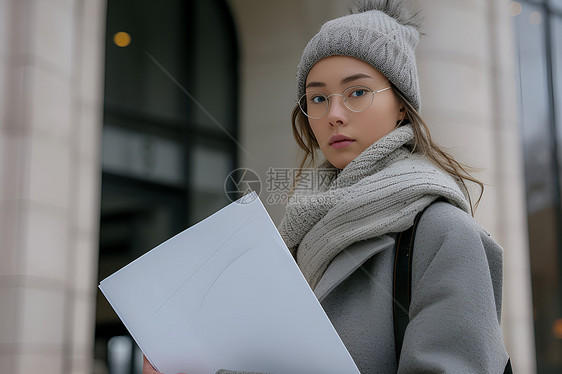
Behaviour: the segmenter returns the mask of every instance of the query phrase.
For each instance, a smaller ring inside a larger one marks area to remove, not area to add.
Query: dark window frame
[[[116,127],[175,140],[180,139],[184,150],[184,163],[183,172],[186,177],[184,186],[171,186],[126,175],[122,175],[102,169],[102,199],[104,189],[129,189],[137,197],[145,191],[151,191],[145,197],[166,200],[162,204],[170,204],[170,200],[177,199],[179,207],[172,215],[183,222],[170,226],[170,236],[177,233],[194,222],[195,217],[192,212],[192,201],[194,192],[191,182],[193,172],[192,155],[198,145],[228,153],[233,170],[238,167],[238,150],[236,142],[238,138],[239,94],[239,48],[233,16],[225,0],[202,0],[213,1],[213,7],[217,14],[212,22],[221,22],[229,32],[224,35],[228,52],[232,59],[228,72],[231,83],[227,94],[233,101],[228,110],[229,126],[226,134],[224,129],[211,124],[207,126],[201,126],[189,119],[193,115],[186,115],[186,119],[178,119],[173,116],[165,117],[120,106],[113,102],[104,101],[104,110],[103,123]],[[120,321],[114,320],[98,324],[96,318],[96,357],[107,360],[107,341],[113,336],[130,335]],[[190,56],[193,52],[193,41],[197,32],[204,32],[200,30],[195,30],[195,10],[198,0],[186,0],[182,2],[184,14],[191,19],[184,23],[189,26],[183,31],[187,45],[176,47],[185,49],[180,53]],[[185,87],[190,87],[197,73],[193,63],[182,65],[181,79],[176,83]],[[106,35],[106,48],[114,48],[112,38],[114,33],[121,30],[110,29],[109,14]],[[191,113],[198,110],[186,95],[185,100],[187,113]],[[158,71],[164,81],[168,79],[163,71]],[[143,6],[145,0],[140,0],[134,6]],[[137,59],[149,57],[137,52]],[[134,366],[131,362],[130,373],[134,374]],[[158,70],[159,66],[153,65],[154,70]],[[182,87],[174,87],[180,92]],[[105,255],[114,255],[106,251]],[[99,221],[105,220],[102,215]],[[110,5],[108,0],[108,14]],[[104,255],[101,250],[100,256]]]

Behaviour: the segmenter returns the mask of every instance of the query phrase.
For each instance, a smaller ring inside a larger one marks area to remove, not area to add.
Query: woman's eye
[[[310,98],[310,102],[315,104],[319,104],[323,103],[326,99],[325,97],[321,95],[316,95],[318,96],[313,96]]]
[[[352,90],[350,97],[359,97],[363,96],[367,94],[367,91],[364,89],[357,89],[353,91]]]

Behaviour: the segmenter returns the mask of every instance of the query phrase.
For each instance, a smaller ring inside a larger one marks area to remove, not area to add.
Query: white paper
[[[358,370],[292,257],[257,195],[253,192],[165,242],[102,281],[99,287],[153,366],[163,373],[213,374],[220,368],[281,374],[317,373],[328,374],[359,374]]]

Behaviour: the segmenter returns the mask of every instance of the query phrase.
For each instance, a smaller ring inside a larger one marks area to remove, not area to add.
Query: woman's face
[[[369,108],[361,112],[353,112],[344,105],[342,96],[333,95],[329,99],[328,111],[319,119],[307,118],[321,150],[327,160],[336,168],[342,169],[372,144],[393,130],[398,122],[403,118],[398,101],[393,93],[392,88],[375,94],[374,99]],[[321,92],[326,95],[339,94],[351,86],[363,86],[374,92],[390,86],[389,81],[380,72],[364,61],[349,56],[331,56],[321,60],[314,65],[308,74],[306,82],[306,93]],[[345,95],[363,95],[364,91],[347,90]]]

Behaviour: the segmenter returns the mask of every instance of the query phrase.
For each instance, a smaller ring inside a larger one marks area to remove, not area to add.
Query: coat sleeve
[[[410,321],[406,330],[399,364],[398,373],[503,373],[508,358],[504,345],[500,323],[501,301],[502,250],[472,218],[460,210],[446,203],[435,203],[423,214],[416,233],[412,271],[412,293],[410,309]]]

